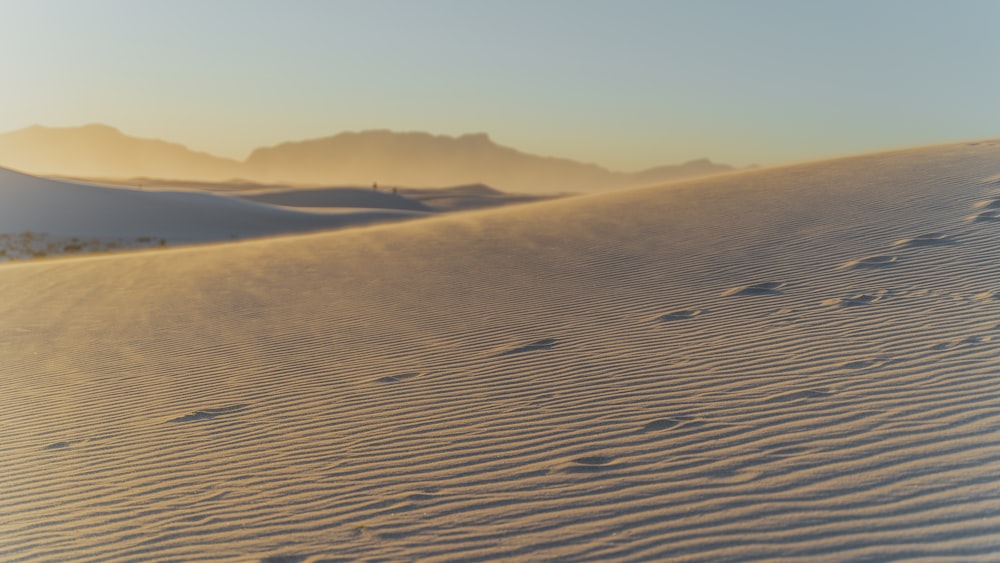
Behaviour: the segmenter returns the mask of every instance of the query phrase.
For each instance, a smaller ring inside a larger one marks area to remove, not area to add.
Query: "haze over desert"
[[[1000,557],[1000,116],[996,109],[997,3],[724,1],[366,2],[0,0],[0,329],[0,560],[13,562],[254,561],[261,563],[359,561],[997,561]]]

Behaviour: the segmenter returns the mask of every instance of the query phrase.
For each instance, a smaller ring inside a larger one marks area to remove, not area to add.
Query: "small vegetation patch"
[[[83,239],[79,237],[60,237],[28,230],[20,233],[0,233],[0,262],[41,258],[53,256],[109,252],[117,250],[164,246],[168,244],[166,240],[145,236],[132,239],[107,239],[95,238]]]

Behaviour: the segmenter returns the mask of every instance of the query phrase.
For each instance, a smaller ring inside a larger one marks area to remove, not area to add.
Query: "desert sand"
[[[5,561],[498,561],[537,560],[782,561],[997,560],[1000,555],[1000,157],[1000,141],[920,148],[722,175],[664,185],[335,231],[104,256],[3,264],[0,269],[0,557]]]
[[[83,246],[85,251],[95,248],[137,247],[197,243],[318,230],[425,216],[430,209],[416,201],[400,196],[369,190],[333,190],[340,197],[332,198],[327,207],[308,207],[267,203],[246,198],[214,194],[204,190],[162,188],[151,191],[44,179],[0,168],[0,250],[11,256],[18,254],[18,243],[30,243],[37,250],[43,249],[49,255],[65,253],[65,249]],[[297,193],[288,191],[289,197]]]

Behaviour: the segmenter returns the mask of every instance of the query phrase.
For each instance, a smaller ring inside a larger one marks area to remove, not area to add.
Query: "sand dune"
[[[407,197],[417,199],[431,208],[442,211],[469,210],[515,204],[535,202],[561,196],[523,194],[503,192],[482,184],[471,184],[467,185],[433,189],[402,188],[399,192]]]
[[[399,188],[398,193],[380,192],[362,188],[338,187],[298,189],[282,188],[270,190],[255,189],[242,191],[234,194],[249,200],[284,206],[312,208],[326,207],[353,206],[363,201],[365,207],[376,208],[380,207],[421,211],[457,211],[539,201],[558,196],[544,196],[507,193],[479,184],[446,188]]]
[[[4,265],[0,272],[0,558],[6,561],[256,560],[260,561],[537,560],[779,561],[998,560],[1000,546],[1000,229],[974,217],[1000,200],[1000,142],[924,148],[726,175],[697,181],[355,229],[114,256]]]
[[[144,191],[48,180],[0,169],[0,233],[13,234],[29,231],[60,239],[99,239],[125,242],[139,239],[167,243],[216,241],[293,232],[312,231],[423,215],[420,204],[400,197],[393,199],[397,206],[388,205],[383,201],[388,194],[357,194],[334,209],[294,209],[195,191]]]
[[[353,207],[399,209],[418,211],[432,211],[429,207],[417,201],[396,194],[368,189],[345,187],[338,188],[286,189],[271,191],[258,191],[240,195],[243,199],[284,206],[311,208],[336,207]]]

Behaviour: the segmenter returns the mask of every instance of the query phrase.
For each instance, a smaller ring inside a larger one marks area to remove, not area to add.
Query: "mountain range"
[[[734,170],[730,166],[703,159],[630,173],[620,172],[568,159],[533,155],[494,143],[486,134],[469,134],[456,137],[434,135],[422,132],[396,132],[385,130],[346,132],[327,137],[257,148],[243,161],[215,156],[166,141],[133,137],[107,125],[93,124],[79,127],[47,127],[36,125],[0,135],[0,165],[32,174],[81,178],[130,179],[148,178],[209,181],[245,180],[307,186],[328,185],[370,185],[424,187],[482,183],[507,191],[530,193],[592,192],[628,186],[650,184]]]

